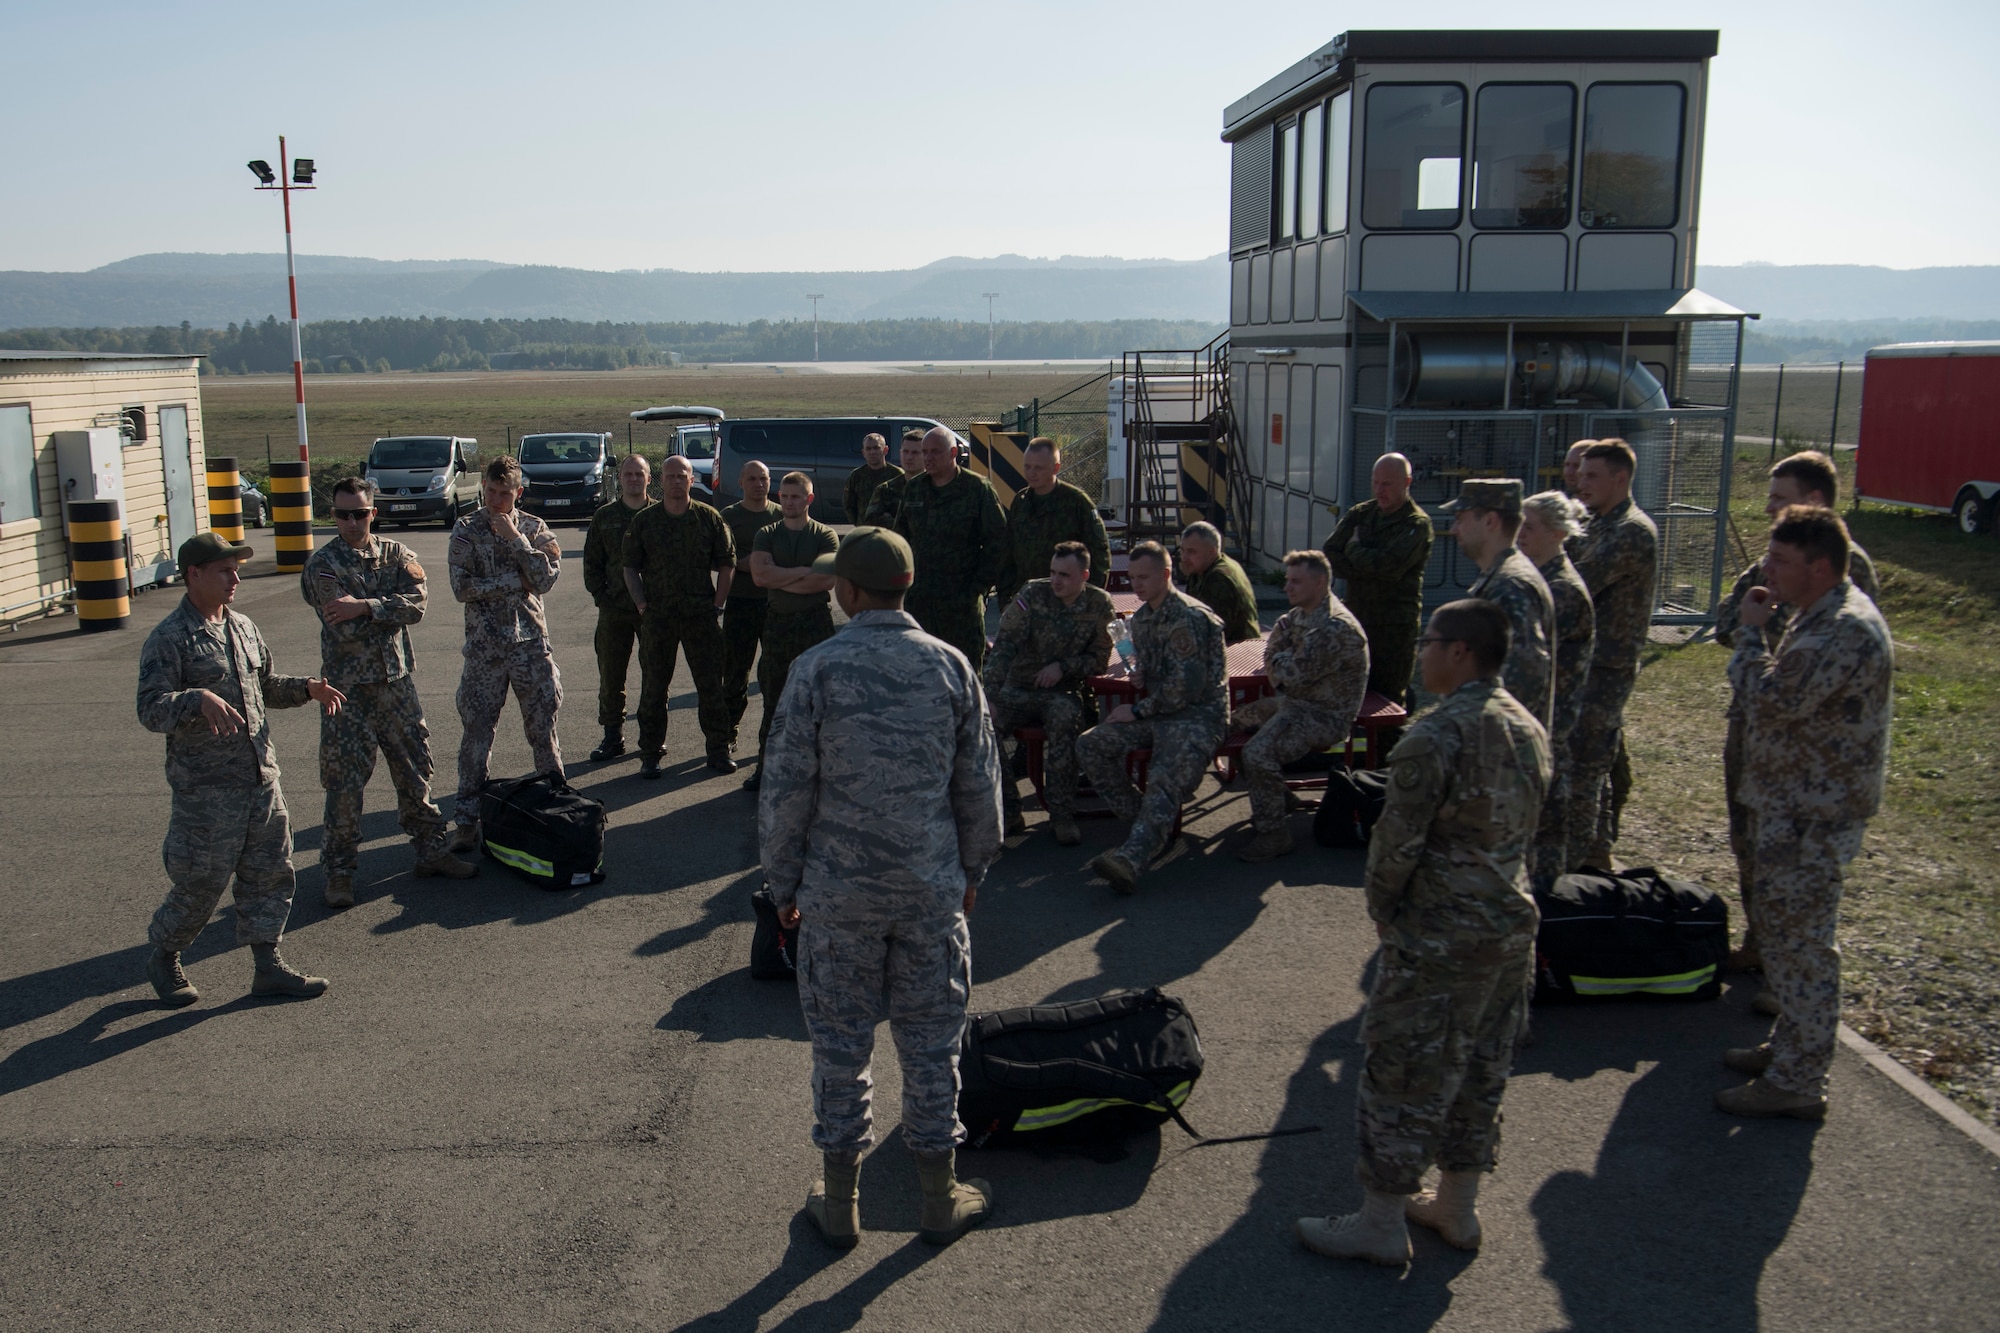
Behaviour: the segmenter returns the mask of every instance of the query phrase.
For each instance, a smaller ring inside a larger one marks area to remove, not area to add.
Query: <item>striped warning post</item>
[[[130,584],[120,507],[117,501],[75,501],[68,505],[72,582],[80,628],[88,633],[124,628],[130,619]]]
[[[302,571],[313,550],[309,464],[303,461],[273,462],[271,469],[268,498],[270,502],[277,570],[282,573]]]
[[[996,422],[973,421],[968,428],[971,469],[975,474],[986,478],[993,487],[1003,510],[1011,508],[1012,498],[1026,486],[1023,471],[1023,457],[1030,437],[1024,433],[1006,431]]]
[[[241,544],[245,539],[242,510],[241,480],[236,459],[228,457],[211,457],[206,460],[206,478],[210,529],[231,544]]]

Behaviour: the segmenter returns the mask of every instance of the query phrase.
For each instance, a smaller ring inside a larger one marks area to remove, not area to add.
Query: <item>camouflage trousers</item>
[[[1367,642],[1369,657],[1368,690],[1379,693],[1400,705],[1406,703],[1415,666],[1418,639],[1421,634],[1421,619],[1416,614],[1397,618],[1361,618]]]
[[[463,729],[458,761],[457,821],[471,824],[479,819],[480,789],[486,780],[494,735],[510,687],[517,700],[537,773],[563,773],[555,721],[563,698],[560,674],[545,638],[470,651],[466,655],[456,701]]]
[[[1003,807],[1012,812],[1022,808],[1013,766],[1014,755],[1022,746],[1013,736],[1017,728],[1039,726],[1043,731],[1043,791],[1050,813],[1073,813],[1078,782],[1078,741],[1087,720],[1086,704],[1078,695],[1051,689],[1004,687],[987,695],[996,715],[996,736],[1005,752],[1002,773]]]
[[[290,821],[280,787],[273,785],[231,785],[173,789],[171,817],[163,847],[163,862],[172,887],[152,918],[147,936],[153,945],[173,953],[187,948],[203,930],[233,875],[237,943],[242,944],[279,943],[288,919],[295,888]]]
[[[1282,768],[1286,764],[1345,743],[1353,732],[1352,721],[1327,708],[1268,696],[1251,702],[1231,716],[1232,729],[1255,728],[1255,733],[1243,746],[1240,761],[1249,791],[1252,828],[1258,832],[1276,832],[1285,826],[1288,793]]]
[[[902,1121],[905,1140],[913,1152],[949,1152],[964,1136],[957,1117],[958,1059],[971,985],[969,933],[962,912],[943,917],[895,921],[843,920],[837,924],[812,913],[803,917],[799,935],[797,978],[801,1006],[811,1042],[815,1145],[825,1152],[863,1152],[873,1143],[871,1067],[876,1026],[886,1018],[897,1049],[904,1087]]]
[[[594,642],[599,674],[598,721],[602,728],[622,727],[626,712],[629,667],[640,629],[640,618],[636,612],[600,608]]]
[[[758,729],[758,752],[760,761],[766,747],[770,728],[794,661],[808,649],[832,637],[835,631],[830,605],[803,611],[773,611],[765,618],[758,662],[758,677],[762,715]]]
[[[747,707],[749,673],[758,655],[760,643],[764,636],[769,604],[767,598],[731,597],[727,603],[722,622],[723,660],[721,683],[722,699],[729,720],[731,749],[734,748],[738,728]]]
[[[1730,849],[1736,862],[1739,892],[1744,909],[1749,941],[1756,938],[1753,905],[1756,879],[1754,813],[1740,801],[1744,736],[1744,718],[1733,714],[1728,717],[1723,753],[1724,784]]]
[[[1084,773],[1121,819],[1130,819],[1131,828],[1119,851],[1137,870],[1144,870],[1166,846],[1183,802],[1191,795],[1211,763],[1225,730],[1221,723],[1205,719],[1144,719],[1121,723],[1103,723],[1085,732],[1077,741],[1078,758]],[[1126,755],[1144,747],[1152,751],[1143,799],[1133,786],[1126,769]]]
[[[400,826],[411,839],[421,861],[443,850],[447,823],[430,797],[429,784],[433,771],[426,724],[413,679],[407,676],[393,682],[343,685],[348,701],[337,714],[321,713],[320,775],[325,794],[321,866],[329,872],[352,872],[356,866],[364,790],[373,773],[378,749],[396,791]]]
[[[1576,760],[1566,742],[1556,754],[1553,773],[1543,801],[1537,829],[1529,849],[1530,874],[1535,888],[1548,888],[1556,878],[1575,867],[1564,864],[1567,852],[1570,805],[1568,794],[1569,773]]]
[[[722,631],[711,609],[688,611],[649,611],[644,618],[640,647],[642,682],[638,711],[639,731],[638,743],[641,754],[658,754],[664,750],[669,711],[669,698],[677,653],[684,653],[697,695],[697,715],[707,751],[716,754],[730,749],[731,723],[723,698],[722,677],[724,646]]]
[[[1385,942],[1362,1026],[1365,1060],[1357,1109],[1359,1152],[1355,1172],[1366,1188],[1390,1194],[1414,1194],[1425,1171],[1434,1163],[1447,1171],[1492,1171],[1500,1138],[1501,1102],[1518,1040],[1525,1026],[1533,950],[1532,932],[1446,958],[1422,960]]]
[[[1599,673],[1593,670],[1586,680],[1569,750],[1574,759],[1568,774],[1564,869],[1573,869],[1586,864],[1608,869],[1615,835],[1612,801],[1612,774],[1622,747],[1623,712],[1637,673]]]
[[[1765,980],[1778,999],[1780,1013],[1771,1035],[1772,1062],[1764,1077],[1774,1086],[1799,1095],[1824,1095],[1836,1044],[1841,1007],[1841,962],[1836,930],[1843,884],[1843,867],[1859,853],[1866,821],[1827,821],[1758,816],[1754,818],[1756,892],[1750,921],[1758,936]]]
[[[986,646],[985,599],[979,593],[946,595],[913,589],[906,598],[904,609],[915,618],[924,631],[960,650],[968,658],[976,675],[982,666]]]

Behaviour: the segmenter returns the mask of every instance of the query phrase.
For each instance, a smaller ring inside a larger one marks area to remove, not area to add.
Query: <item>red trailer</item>
[[[1953,514],[1964,533],[1990,532],[2000,514],[2000,340],[1896,344],[1873,348],[1866,354],[1862,411],[1856,466],[1856,491],[1868,499]]]

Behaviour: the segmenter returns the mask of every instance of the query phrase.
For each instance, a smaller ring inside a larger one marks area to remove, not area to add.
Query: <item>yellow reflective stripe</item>
[[[1047,1107],[1022,1111],[1013,1128],[1017,1132],[1031,1132],[1070,1122],[1088,1114],[1120,1105],[1142,1105],[1124,1099],[1109,1098],[1105,1099],[1080,1099]],[[1183,1082],[1167,1093],[1165,1100],[1176,1108],[1183,1104],[1191,1089],[1191,1083]],[[1166,1109],[1157,1103],[1144,1104],[1155,1110]]]
[[[1691,993],[1713,979],[1716,971],[1715,964],[1688,973],[1638,978],[1599,978],[1571,975],[1571,981],[1578,995],[1618,994],[1639,991],[1667,994]]]
[[[521,851],[498,845],[488,838],[483,845],[496,859],[509,866],[548,878],[554,878],[553,863],[535,858]]]

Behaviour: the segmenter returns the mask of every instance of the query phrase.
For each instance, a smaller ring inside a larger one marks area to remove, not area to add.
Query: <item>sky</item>
[[[357,0],[314,6],[0,0],[10,126],[0,145],[0,270],[78,270],[152,251],[269,252],[283,245],[278,200],[252,192],[249,158],[277,159],[277,135],[319,165],[321,190],[295,199],[300,251],[390,259],[472,258],[596,269],[771,270],[899,269],[954,255],[1206,257],[1226,248],[1228,149],[1218,140],[1223,107],[1349,27],[1494,27],[1492,4],[1411,1],[1377,18],[1361,6],[1221,6],[1177,0],[954,3],[546,3]],[[1899,268],[2000,263],[2000,154],[1989,61],[2000,44],[2000,5],[1988,0],[1904,0],[1900,3],[1690,2],[1621,23],[1617,6],[1598,6],[1602,26],[1716,28],[1698,256],[1703,263],[1867,263]]]

